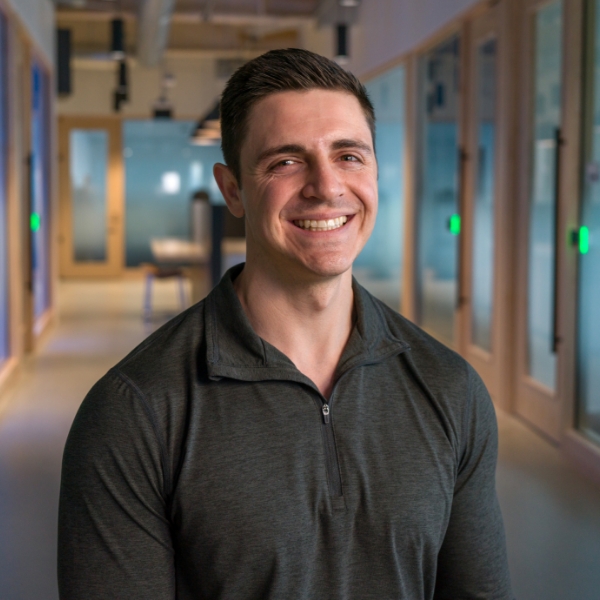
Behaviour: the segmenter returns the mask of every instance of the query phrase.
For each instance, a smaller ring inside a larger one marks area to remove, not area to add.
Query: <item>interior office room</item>
[[[506,527],[509,567],[518,600],[597,600],[600,596],[600,34],[600,0],[53,0],[0,0],[0,600],[53,600],[58,598],[56,569],[57,517],[62,453],[70,425],[87,391],[106,371],[167,320],[205,296],[227,268],[245,260],[244,222],[229,214],[211,172],[221,159],[218,99],[228,78],[239,66],[270,49],[303,47],[335,60],[363,81],[376,110],[379,210],[373,234],[353,266],[354,276],[367,290],[467,359],[482,377],[493,399],[499,426],[498,496]]]

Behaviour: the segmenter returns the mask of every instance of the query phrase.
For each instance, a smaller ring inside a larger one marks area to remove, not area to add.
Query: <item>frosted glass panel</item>
[[[96,130],[72,130],[70,137],[70,176],[73,224],[73,243],[74,261],[79,262],[105,262],[107,255],[107,189],[108,135],[106,131]]]
[[[459,218],[458,211],[458,186],[459,182],[458,143],[459,93],[459,37],[453,37],[438,46],[420,59],[420,142],[421,146],[418,205],[418,297],[420,317],[420,324],[450,346],[454,338],[454,316],[456,303]]]
[[[31,149],[31,227],[32,233],[31,242],[32,275],[34,303],[34,315],[37,320],[50,306],[50,173],[49,150],[49,90],[48,77],[38,64],[34,63],[31,74],[32,82]]]
[[[587,140],[586,149],[587,175],[584,182],[581,223],[589,233],[589,249],[582,242],[579,269],[579,324],[577,374],[578,384],[578,427],[600,443],[600,180],[598,175],[600,171],[600,1],[594,0],[594,39],[591,47],[593,64],[592,80],[586,83],[591,92],[591,101],[585,126]]]
[[[7,112],[6,95],[7,87],[6,34],[6,22],[4,17],[0,12],[0,365],[9,355],[9,320],[8,308],[9,302],[8,269],[8,234],[6,185],[7,131]]]
[[[153,261],[150,245],[151,238],[173,237],[191,239],[191,226],[192,196],[195,191],[206,190],[212,203],[223,203],[222,198],[212,174],[214,162],[223,162],[220,146],[192,146],[188,140],[195,123],[191,121],[144,120],[140,121],[125,121],[123,127],[126,211],[126,265],[131,268],[141,263]]]
[[[379,202],[378,216],[372,236],[354,263],[354,274],[358,281],[376,296],[395,310],[400,310],[403,219],[404,195],[404,173],[403,169],[405,124],[404,118],[405,108],[405,71],[403,67],[398,67],[367,83],[367,90],[374,105],[376,117],[376,152],[378,160],[379,176],[378,182]]]
[[[494,270],[494,204],[496,121],[496,74],[497,44],[496,40],[488,40],[477,49],[477,133],[476,180],[473,233],[472,294],[472,343],[490,352],[492,344],[492,309]]]
[[[555,229],[557,145],[556,139],[561,120],[561,99],[562,79],[561,75],[562,15],[562,3],[557,1],[545,6],[535,15],[535,46],[533,146],[531,150],[532,169],[531,176],[532,185],[530,198],[528,301],[528,339],[529,373],[533,378],[551,389],[555,388],[555,356],[552,350],[553,336]]]

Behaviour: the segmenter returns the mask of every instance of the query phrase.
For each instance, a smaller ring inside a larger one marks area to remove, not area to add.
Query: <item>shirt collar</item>
[[[243,269],[243,263],[228,270],[219,283],[206,298],[205,319],[206,345],[208,374],[211,379],[230,378],[248,381],[277,380],[288,380],[302,382],[314,387],[313,383],[299,371],[288,357],[256,334],[246,316],[233,286],[233,281]],[[337,368],[335,378],[358,365],[378,362],[391,355],[398,354],[408,349],[408,344],[393,335],[376,300],[353,278],[353,285],[356,321]]]

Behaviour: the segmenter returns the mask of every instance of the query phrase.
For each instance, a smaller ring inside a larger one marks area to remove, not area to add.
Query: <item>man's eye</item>
[[[351,162],[358,162],[359,160],[356,156],[352,155],[344,155],[341,157],[342,161]]]
[[[284,159],[274,163],[270,168],[270,170],[276,170],[294,165],[296,161],[292,159]]]

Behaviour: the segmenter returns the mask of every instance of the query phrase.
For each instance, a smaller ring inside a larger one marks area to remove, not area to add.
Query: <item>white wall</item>
[[[477,0],[361,0],[358,26],[352,27],[350,45],[351,61],[348,68],[359,77],[406,53],[438,31],[442,27],[450,22],[466,10],[477,4]]]
[[[22,24],[27,30],[30,36],[36,44],[36,49],[40,52],[47,63],[54,66],[55,58],[55,11],[53,3],[49,0],[5,0],[19,18]]]

